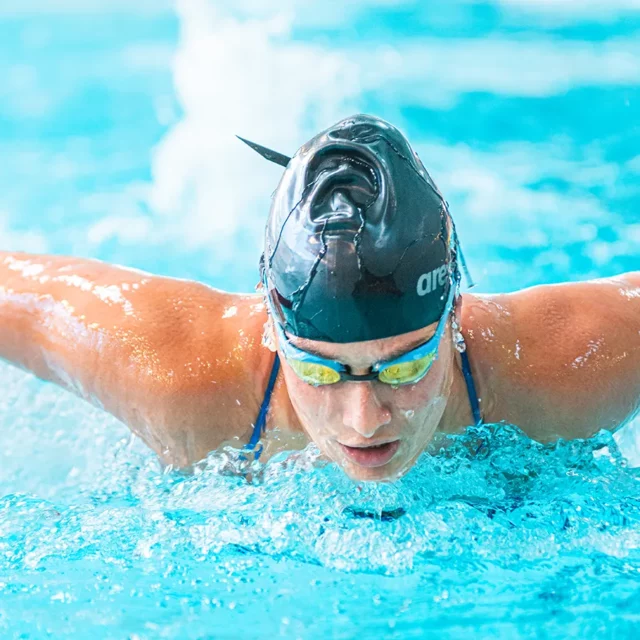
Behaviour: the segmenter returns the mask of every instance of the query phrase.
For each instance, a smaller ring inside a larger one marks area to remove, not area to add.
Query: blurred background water
[[[354,112],[372,112],[404,129],[450,204],[470,267],[481,291],[506,291],[540,283],[605,276],[640,267],[640,2],[636,0],[454,0],[448,3],[375,0],[335,3],[186,0],[26,0],[0,3],[0,241],[4,249],[95,257],[168,275],[198,279],[227,290],[246,291],[255,287],[265,216],[281,171],[236,141],[235,133],[290,154],[319,130]],[[618,435],[544,449],[505,427],[472,434],[486,443],[481,456],[471,460],[462,441],[452,454],[426,458],[400,483],[378,487],[356,486],[331,465],[317,464],[315,450],[269,464],[255,484],[221,473],[232,453],[215,454],[193,478],[164,475],[153,457],[122,425],[61,391],[5,365],[0,370],[0,636],[5,637],[187,638],[367,636],[452,638],[478,634],[500,637],[632,636],[640,618],[640,545],[639,456],[633,424]],[[385,509],[407,511],[395,521],[353,516]]]

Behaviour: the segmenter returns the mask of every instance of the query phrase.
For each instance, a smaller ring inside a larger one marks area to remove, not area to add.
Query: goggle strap
[[[476,284],[473,280],[469,271],[466,260],[463,253],[457,232],[455,224],[451,216],[449,214],[449,221],[450,219],[453,232],[454,240],[456,248],[456,252],[459,257],[460,265],[465,276],[466,282],[469,289],[473,288]],[[448,202],[447,207],[448,209]]]

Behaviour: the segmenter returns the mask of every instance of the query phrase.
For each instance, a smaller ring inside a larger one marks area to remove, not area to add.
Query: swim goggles
[[[455,286],[452,281],[446,306],[437,326],[435,334],[426,342],[391,360],[375,363],[371,368],[371,372],[363,375],[355,375],[349,372],[349,367],[339,362],[310,353],[297,347],[288,339],[281,324],[277,321],[272,313],[280,347],[288,363],[301,380],[313,386],[331,385],[343,381],[363,381],[378,380],[383,383],[395,386],[418,383],[428,372],[438,356],[438,347],[445,329],[446,323],[453,306]],[[270,307],[269,296],[267,296],[267,303]]]

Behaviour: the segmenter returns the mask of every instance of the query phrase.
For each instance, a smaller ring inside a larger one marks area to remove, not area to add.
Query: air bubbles
[[[474,601],[480,583],[489,603],[508,586],[524,599],[530,596],[530,579],[507,586],[505,577],[523,571],[540,583],[551,584],[561,570],[581,562],[590,567],[593,556],[630,582],[637,578],[637,534],[640,506],[633,498],[637,483],[635,470],[625,467],[611,434],[600,434],[591,440],[542,445],[531,441],[515,428],[503,424],[470,428],[466,435],[447,436],[448,449],[422,456],[406,476],[388,483],[352,482],[338,466],[323,459],[314,444],[299,452],[281,452],[265,464],[242,458],[242,450],[228,447],[208,456],[191,474],[160,472],[155,456],[138,439],[126,439],[70,482],[67,474],[51,489],[43,483],[30,495],[8,490],[0,501],[3,537],[21,542],[7,547],[2,566],[29,585],[33,570],[66,567],[91,575],[97,570],[107,578],[94,581],[91,595],[113,616],[125,607],[135,588],[144,607],[183,606],[164,597],[182,590],[188,579],[190,604],[218,610],[236,602],[239,613],[257,592],[269,609],[290,618],[290,628],[296,628],[290,585],[311,585],[312,604],[327,602],[326,614],[337,600],[353,620],[357,614],[356,602],[367,602],[382,621],[409,606],[408,616],[417,613],[416,604],[436,600],[465,605]],[[85,470],[78,457],[109,429],[92,414],[86,416],[91,438],[70,441],[66,453],[70,464]],[[64,587],[76,604],[87,597],[81,582]],[[577,588],[593,589],[593,573],[573,574]],[[60,584],[38,584],[46,598],[60,594]],[[139,588],[139,575],[163,587],[157,590]],[[23,442],[32,432],[17,419]],[[6,488],[21,474],[17,471],[3,480]],[[50,420],[51,406],[44,405],[43,419]],[[38,464],[36,460],[22,459],[19,464]],[[67,599],[56,601],[57,608],[67,606]],[[33,433],[34,442],[41,442],[40,431]],[[13,598],[0,584],[3,598]],[[19,478],[23,486],[33,475]],[[612,574],[606,570],[601,584]]]

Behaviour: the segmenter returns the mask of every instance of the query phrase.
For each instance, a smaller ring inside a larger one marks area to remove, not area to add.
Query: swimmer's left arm
[[[565,418],[559,425],[566,424],[566,430],[557,434],[561,437],[572,438],[589,437],[602,428],[614,431],[637,415],[640,408],[640,272],[635,271],[611,278],[567,285],[569,310],[565,327],[567,335],[559,337],[558,353],[562,359],[558,361],[559,373],[566,381],[558,385],[556,400],[560,400]]]
[[[532,438],[542,441],[591,437],[601,429],[616,430],[640,412],[640,272],[631,272],[616,277],[590,281],[536,287],[511,294],[481,298],[474,306],[475,326],[471,354],[477,353],[478,366],[496,397],[486,420],[515,423]]]

